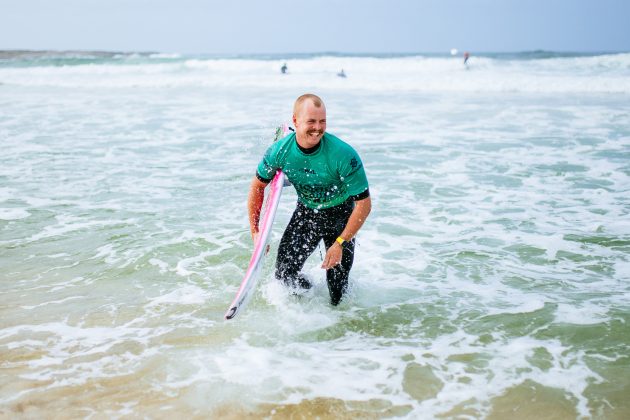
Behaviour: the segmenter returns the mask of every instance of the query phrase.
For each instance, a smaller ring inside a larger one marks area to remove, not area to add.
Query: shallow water
[[[183,58],[54,66],[7,65],[0,69],[0,287],[0,415],[40,417],[54,413],[70,417],[170,416],[174,413],[199,417],[446,418],[626,418],[630,416],[630,199],[630,55],[523,60],[480,57],[467,71],[450,58],[403,57],[399,58],[318,57],[289,61],[290,75],[279,75],[280,60]],[[307,262],[306,271],[316,281],[313,292],[301,298],[291,296],[273,280],[274,251],[296,201],[293,189],[284,192],[262,281],[247,310],[232,322],[221,318],[237,290],[252,251],[245,204],[249,182],[277,124],[289,120],[293,98],[312,89],[328,103],[328,130],[352,143],[364,159],[373,199],[373,212],[359,235],[349,296],[338,308],[329,307],[319,251]],[[342,62],[348,79],[333,77]],[[394,81],[385,70],[398,72]]]

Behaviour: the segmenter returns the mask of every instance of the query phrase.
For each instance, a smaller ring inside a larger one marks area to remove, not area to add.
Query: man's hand
[[[254,245],[255,247],[260,237],[260,232],[256,231],[258,232],[252,232],[252,237]],[[269,244],[266,246],[265,255],[266,255],[269,253],[270,249],[270,245]]]
[[[321,268],[325,269],[329,269],[334,267],[341,263],[343,248],[336,241],[327,251]]]

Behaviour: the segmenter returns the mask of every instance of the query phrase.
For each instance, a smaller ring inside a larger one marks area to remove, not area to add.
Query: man
[[[322,100],[314,94],[304,94],[296,100],[293,111],[293,120],[295,132],[279,140],[269,147],[259,165],[249,191],[248,206],[251,233],[255,243],[258,237],[258,228],[265,187],[273,178],[277,170],[281,168],[298,193],[297,206],[279,244],[275,277],[291,287],[309,289],[312,283],[300,273],[306,260],[318,245],[319,241],[323,240],[327,251],[322,266],[325,270],[332,305],[338,305],[347,288],[349,273],[353,263],[355,242],[354,238],[371,211],[371,199],[369,194],[368,183],[362,163],[356,151],[349,145],[326,131],[326,109]]]

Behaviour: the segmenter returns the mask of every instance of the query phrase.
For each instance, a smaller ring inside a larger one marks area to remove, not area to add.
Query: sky
[[[321,52],[380,53],[446,52],[452,48],[481,52],[511,52],[541,50],[576,52],[630,52],[630,0],[310,0],[63,0],[0,0],[0,49],[142,51],[191,54],[306,53]]]

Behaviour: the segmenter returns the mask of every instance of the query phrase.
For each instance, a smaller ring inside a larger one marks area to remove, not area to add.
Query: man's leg
[[[276,264],[275,278],[282,281],[288,286],[309,289],[311,286],[310,282],[303,276],[300,273],[307,259],[315,249],[321,238],[314,220],[314,211],[298,203],[296,208],[280,242]]]
[[[331,302],[334,306],[338,305],[347,290],[348,284],[349,274],[353,264],[354,256],[355,243],[354,239],[346,243],[342,255],[341,263],[335,267],[327,270],[326,274]],[[354,207],[354,201],[347,201],[344,203],[327,210],[321,215],[324,219],[325,226],[323,239],[325,244],[326,250],[335,243],[336,238],[340,235],[345,227]]]
[[[348,284],[349,274],[353,264],[355,243],[354,239],[347,243],[343,250],[342,259],[340,264],[326,271],[326,275],[331,303],[334,306],[338,305],[347,290]],[[327,249],[333,244],[337,236],[335,236],[335,239],[326,238],[325,243]]]

